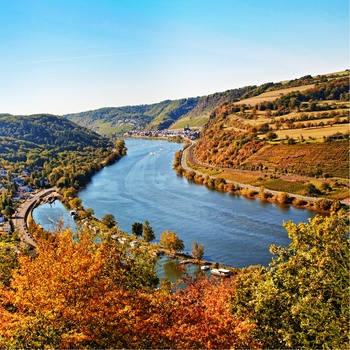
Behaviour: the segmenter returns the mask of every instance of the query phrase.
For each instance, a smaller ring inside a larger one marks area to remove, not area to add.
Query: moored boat
[[[229,277],[231,273],[231,271],[226,269],[218,268],[220,269],[218,269],[215,268],[210,270],[212,275],[216,276]]]

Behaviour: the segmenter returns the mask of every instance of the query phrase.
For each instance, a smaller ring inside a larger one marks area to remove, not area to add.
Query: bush
[[[277,202],[281,204],[288,204],[290,202],[290,198],[288,194],[289,193],[284,192],[280,192],[282,193],[277,194],[274,196]]]
[[[256,190],[248,188],[244,188],[241,190],[241,194],[244,196],[249,197],[253,197],[257,195],[259,193]]]
[[[320,198],[315,201],[315,208],[319,210],[330,210],[332,203],[332,201],[324,198]]]
[[[298,206],[303,206],[307,205],[308,202],[301,198],[294,198],[293,202],[292,203],[293,205]]]

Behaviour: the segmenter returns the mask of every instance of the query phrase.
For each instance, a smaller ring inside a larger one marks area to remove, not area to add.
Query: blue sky
[[[111,0],[0,0],[0,113],[23,114],[45,113],[62,114],[85,111],[97,108],[155,103],[167,99],[201,96],[240,87],[297,78],[307,74],[314,75],[340,71],[349,68],[349,0]]]

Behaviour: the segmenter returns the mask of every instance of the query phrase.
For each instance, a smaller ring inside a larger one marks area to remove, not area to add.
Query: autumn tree
[[[156,312],[152,312],[147,324],[151,324],[154,331],[148,330],[148,337],[158,337],[157,342],[157,346],[161,348],[196,349],[209,349],[252,348],[256,349],[261,348],[259,342],[254,339],[251,332],[255,326],[246,322],[245,318],[237,318],[232,315],[230,308],[230,300],[235,291],[230,279],[223,280],[219,282],[213,283],[207,278],[198,278],[195,280],[188,278],[183,281],[187,284],[185,289],[181,288],[174,292],[159,291],[155,297],[152,305],[157,305]]]
[[[78,197],[74,197],[69,203],[69,206],[70,204],[71,208],[76,209],[80,208],[82,204],[82,200]]]
[[[141,321],[146,318],[150,299],[147,291],[152,291],[158,282],[154,270],[155,259],[146,251],[137,253],[122,251],[116,241],[108,236],[97,241],[94,236],[87,231],[79,232],[76,236],[69,230],[54,233],[47,239],[37,239],[36,256],[32,257],[22,255],[18,257],[19,268],[14,271],[9,287],[5,285],[0,285],[0,348],[144,348],[142,338],[137,337]]]
[[[148,221],[146,220],[143,225],[142,227],[143,231],[143,239],[147,242],[149,242],[155,239],[155,235],[152,227],[150,226]]]
[[[116,224],[117,223],[113,214],[106,214],[102,217],[101,222],[109,228],[113,228]]]
[[[90,207],[89,207],[85,209],[85,213],[87,218],[91,218],[94,214],[94,209]]]
[[[166,348],[259,348],[260,344],[254,340],[251,330],[255,327],[247,323],[244,317],[237,318],[230,312],[230,300],[236,291],[230,280],[212,283],[210,279],[186,280],[187,288],[173,292],[166,288],[155,288],[157,282],[154,271],[155,260],[147,250],[121,250],[120,246],[110,235],[102,236],[98,240],[87,230],[74,234],[69,230],[61,229],[45,239],[37,238],[36,256],[19,255],[18,260],[18,269],[14,270],[8,284],[0,284],[0,348]]]
[[[349,309],[349,250],[349,223],[347,213],[341,210],[327,217],[317,216],[308,223],[298,223],[288,222],[284,224],[292,241],[288,248],[272,246],[271,251],[275,256],[271,263],[269,268],[256,267],[243,270],[235,279],[236,292],[232,299],[232,307],[234,315],[238,317],[249,314],[251,321],[258,326],[254,331],[255,335],[263,344],[267,348],[347,348],[349,343],[348,323],[350,314]]]
[[[160,236],[160,245],[166,249],[168,249],[171,251],[182,251],[184,248],[184,244],[182,240],[177,236],[175,232],[172,232],[168,230],[164,230]]]
[[[18,248],[19,239],[18,234],[15,232],[11,233],[3,233],[0,237],[0,286],[9,286],[12,276],[14,269],[18,267],[18,253],[28,253],[22,248]]]
[[[199,245],[198,245],[197,241],[193,242],[193,249],[191,253],[194,259],[197,259],[199,262],[202,258],[204,253],[204,246],[203,244]]]

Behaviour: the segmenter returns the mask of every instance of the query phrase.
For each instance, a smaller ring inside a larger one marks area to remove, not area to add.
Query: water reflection
[[[182,271],[183,266],[181,263],[181,261],[175,258],[171,258],[167,256],[162,256],[158,262],[159,266],[157,269],[157,275],[160,279],[165,278],[173,283],[177,283],[179,279],[180,279],[186,276]],[[189,276],[194,277],[201,273],[205,273],[209,276],[211,272],[203,272],[198,264],[189,263],[185,265],[186,272]]]
[[[55,231],[59,223],[62,222],[64,227],[69,227],[75,232],[77,231],[76,224],[74,220],[71,216],[69,210],[58,200],[53,201],[55,202],[49,203],[45,203],[34,209],[33,214],[33,219],[36,223],[41,225],[45,230],[51,231]]]

